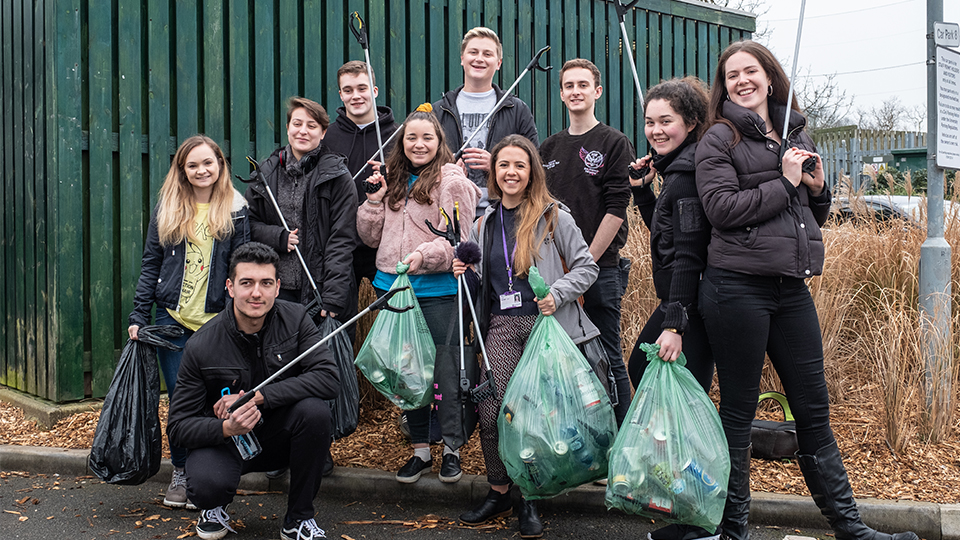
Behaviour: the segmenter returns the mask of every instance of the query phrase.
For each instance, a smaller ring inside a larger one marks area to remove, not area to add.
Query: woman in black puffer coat
[[[701,140],[696,153],[698,189],[707,218],[713,226],[706,268],[700,287],[699,306],[714,353],[721,395],[720,414],[731,456],[731,471],[721,529],[723,536],[739,540],[749,539],[748,516],[750,499],[749,476],[751,424],[755,414],[764,359],[768,354],[782,383],[796,420],[800,467],[811,494],[839,540],[917,540],[912,531],[890,535],[868,528],[861,520],[829,420],[829,397],[824,377],[822,338],[816,308],[804,279],[822,273],[824,249],[820,228],[829,215],[830,193],[825,184],[822,164],[811,138],[804,132],[805,122],[795,98],[787,105],[789,82],[779,63],[765,47],[749,40],[732,43],[720,57],[710,99],[710,128]],[[784,118],[789,114],[787,132],[783,134]]]

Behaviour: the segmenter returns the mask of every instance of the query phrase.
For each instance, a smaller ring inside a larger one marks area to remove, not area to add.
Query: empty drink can
[[[716,480],[711,477],[702,467],[697,461],[691,458],[687,462],[683,468],[683,471],[693,478],[697,484],[702,486],[707,494],[712,494],[721,489]]]

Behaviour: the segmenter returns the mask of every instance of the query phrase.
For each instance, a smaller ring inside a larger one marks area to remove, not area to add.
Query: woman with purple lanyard
[[[491,202],[484,215],[470,230],[470,239],[480,245],[480,264],[470,265],[454,259],[453,275],[464,275],[470,288],[477,291],[478,316],[498,394],[479,403],[482,447],[490,490],[481,506],[460,515],[460,521],[467,525],[479,525],[495,518],[510,515],[513,510],[509,491],[512,483],[500,458],[497,419],[507,385],[516,368],[538,315],[553,315],[575,343],[580,344],[599,335],[599,331],[589,320],[576,300],[596,281],[599,269],[571,215],[548,191],[545,173],[537,149],[524,136],[512,135],[503,139],[492,151],[488,190]],[[524,499],[519,510],[520,538],[539,538],[543,528],[534,502]],[[545,298],[536,298],[527,280],[529,269],[535,265],[551,289]],[[569,272],[564,272],[564,261],[569,267]]]

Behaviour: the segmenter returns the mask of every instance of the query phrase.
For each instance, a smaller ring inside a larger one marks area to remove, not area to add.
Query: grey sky
[[[807,0],[806,4],[798,68],[808,68],[812,75],[836,73],[839,86],[855,96],[854,107],[871,108],[896,94],[907,108],[926,102],[926,0]],[[767,0],[769,10],[758,19],[758,28],[764,24],[769,27],[769,34],[762,40],[787,67],[791,65],[801,4],[800,0]],[[960,0],[944,0],[944,21],[960,23]]]

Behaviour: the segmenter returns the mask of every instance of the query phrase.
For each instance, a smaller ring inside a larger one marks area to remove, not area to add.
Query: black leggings
[[[688,309],[688,327],[682,337],[682,351],[687,361],[686,366],[703,388],[705,392],[709,393],[713,378],[714,370],[714,358],[703,322],[695,307]],[[648,365],[646,353],[639,348],[640,343],[655,343],[662,333],[662,326],[665,316],[662,303],[654,310],[638,337],[630,357],[628,367],[630,379],[635,389],[638,385]]]
[[[719,412],[730,449],[747,448],[750,444],[751,426],[756,412],[760,379],[766,353],[770,358],[783,386],[796,422],[800,454],[811,454],[836,442],[829,423],[829,397],[824,376],[822,338],[815,305],[804,280],[800,278],[761,277],[707,267],[700,285],[699,305],[715,356],[721,399]]]

